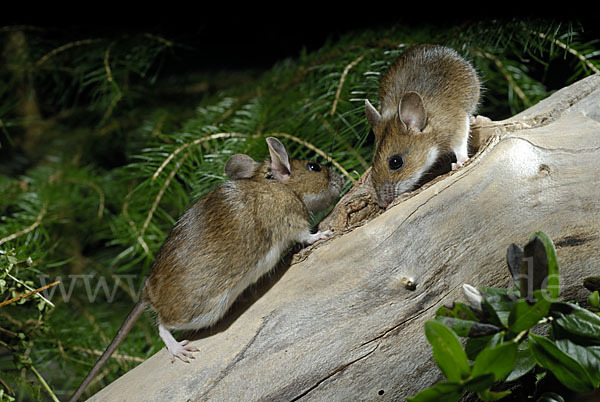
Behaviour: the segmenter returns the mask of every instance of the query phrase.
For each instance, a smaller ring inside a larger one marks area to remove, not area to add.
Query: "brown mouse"
[[[366,117],[377,139],[372,168],[372,181],[380,206],[386,207],[400,194],[412,190],[422,177],[432,166],[439,156],[451,152],[455,153],[457,162],[452,164],[452,169],[458,168],[468,159],[467,150],[470,123],[479,101],[480,91],[480,81],[474,68],[453,49],[437,45],[416,45],[400,55],[388,69],[381,80],[379,91],[379,111],[373,107],[369,101],[365,101]]]
[[[312,214],[327,208],[338,197],[344,181],[338,174],[326,167],[310,161],[289,159],[287,151],[279,140],[269,136],[267,143],[271,159],[263,163],[256,162],[247,155],[235,154],[226,162],[225,171],[230,179],[208,193],[189,208],[176,223],[158,253],[143,288],[141,300],[136,304],[111,343],[70,400],[77,401],[91,380],[126,336],[133,324],[147,307],[157,313],[159,334],[171,355],[187,362],[197,350],[186,340],[177,342],[170,330],[195,330],[213,325],[225,314],[242,291],[272,269],[289,246],[295,242],[311,244],[330,235],[330,231],[311,233],[309,223]]]

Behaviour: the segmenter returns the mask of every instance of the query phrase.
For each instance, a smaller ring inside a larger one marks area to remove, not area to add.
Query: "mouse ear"
[[[243,154],[235,154],[228,159],[225,165],[225,172],[228,177],[233,180],[248,178],[252,177],[252,176],[260,164],[247,155]]]
[[[291,169],[288,155],[286,150],[282,143],[277,139],[273,137],[269,137],[266,139],[269,150],[271,159],[271,172],[276,179],[280,181],[288,179],[291,175]]]
[[[381,120],[381,116],[377,109],[372,105],[368,99],[365,99],[365,111],[367,120],[371,128],[378,125]]]
[[[408,130],[418,133],[422,132],[425,126],[427,117],[422,98],[417,92],[408,92],[402,96],[399,105],[399,115],[402,122],[404,123]]]

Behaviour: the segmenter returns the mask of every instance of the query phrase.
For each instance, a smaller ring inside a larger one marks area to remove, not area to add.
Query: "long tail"
[[[91,381],[98,373],[113,353],[119,346],[125,338],[134,324],[145,309],[145,304],[142,302],[138,302],[133,308],[132,310],[124,321],[121,327],[110,344],[99,359],[95,364],[81,384],[77,389],[69,401],[73,402],[77,401]]]

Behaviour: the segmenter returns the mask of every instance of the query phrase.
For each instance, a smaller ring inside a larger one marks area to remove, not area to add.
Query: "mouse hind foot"
[[[191,345],[188,340],[177,341],[166,327],[159,323],[159,334],[161,338],[165,344],[171,356],[171,361],[174,362],[175,358],[179,358],[183,362],[189,363],[190,359],[194,359],[193,353],[200,351]]]

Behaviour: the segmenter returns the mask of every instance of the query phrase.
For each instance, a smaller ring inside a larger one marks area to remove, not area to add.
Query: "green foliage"
[[[506,386],[532,372],[556,378],[566,389],[576,392],[589,392],[600,387],[600,315],[573,303],[559,301],[558,267],[555,248],[550,238],[544,232],[536,232],[531,238],[525,249],[538,242],[543,245],[543,253],[537,255],[532,262],[534,275],[555,276],[542,286],[534,289],[531,294],[509,289],[497,288],[480,288],[478,292],[468,288],[468,298],[471,304],[455,303],[452,308],[444,307],[438,309],[435,320],[425,323],[425,334],[432,347],[434,360],[447,379],[415,395],[410,401],[456,401],[467,391],[476,393],[483,401],[492,401],[506,397],[511,393]],[[520,284],[539,283],[538,278],[530,276],[523,281],[517,276],[513,279]],[[539,401],[549,400],[550,396],[537,390],[538,395],[529,395]],[[464,351],[458,336],[467,338]],[[488,331],[474,331],[481,325]],[[592,307],[598,294],[591,296]],[[546,267],[545,272],[535,267]],[[509,257],[513,251],[509,248]]]
[[[440,28],[399,25],[360,32],[349,32],[313,52],[303,52],[294,59],[283,60],[267,71],[168,73],[179,58],[196,57],[203,51],[156,34],[107,32],[83,34],[31,27],[0,27],[2,54],[0,66],[0,301],[9,303],[0,309],[0,345],[11,353],[0,356],[0,379],[8,384],[10,392],[0,384],[0,395],[23,399],[64,398],[77,386],[97,357],[93,352],[103,350],[128,312],[157,251],[177,217],[195,200],[225,180],[223,166],[230,155],[241,152],[260,160],[267,155],[264,137],[277,136],[287,145],[292,157],[314,158],[332,163],[347,179],[346,191],[369,166],[374,144],[364,114],[364,99],[376,104],[379,80],[392,61],[410,45],[427,41],[452,46],[471,60],[480,72],[486,88],[480,113],[495,119],[505,118],[544,98],[557,89],[598,69],[599,61],[593,44],[582,36],[580,27],[545,21],[485,21]],[[501,346],[508,327],[516,331],[530,324],[520,316],[512,318],[508,294],[490,292],[484,303],[494,319],[479,321],[465,308],[457,307],[442,317],[461,336],[485,335]],[[105,377],[89,389],[95,391],[162,347],[150,317],[144,316],[118,351],[124,358],[111,360]],[[472,389],[483,389],[502,372],[488,372],[478,367],[477,377],[459,378]],[[438,386],[436,393],[458,388],[453,383]],[[566,68],[554,69],[556,62],[566,63]],[[61,282],[33,294],[56,280]],[[589,300],[598,308],[597,295]],[[522,341],[516,353],[519,363]]]

